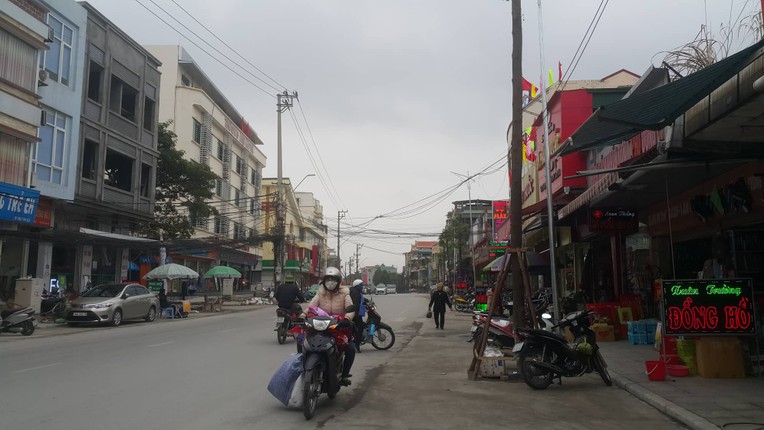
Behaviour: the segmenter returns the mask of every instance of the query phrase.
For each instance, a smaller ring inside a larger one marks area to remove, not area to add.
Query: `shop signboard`
[[[156,279],[154,280],[149,280],[147,284],[148,289],[153,292],[158,293],[164,288],[164,280],[162,279]]]
[[[750,279],[701,279],[699,280],[664,280],[662,287],[664,308],[663,313],[665,331],[666,335],[699,335],[706,334],[721,335],[725,334],[738,335],[755,335],[755,327],[752,283]]]
[[[36,213],[39,200],[40,192],[37,190],[22,187],[6,183],[0,183],[0,220],[6,220],[27,223],[34,223]]]
[[[628,232],[638,230],[639,226],[638,214],[635,210],[604,208],[589,208],[589,229],[593,232]]]

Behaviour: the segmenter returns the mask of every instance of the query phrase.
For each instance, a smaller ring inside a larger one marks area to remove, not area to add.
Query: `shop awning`
[[[158,241],[152,239],[137,237],[114,233],[100,231],[81,227],[79,231],[80,233],[92,236],[109,239],[116,241],[137,243],[148,244],[158,243]]]
[[[643,130],[658,130],[670,125],[681,115],[717,88],[740,72],[745,67],[762,54],[761,50],[764,45],[763,40],[731,56],[692,74],[651,90],[643,92],[598,108],[590,118],[580,126],[562,146],[561,155],[578,151],[613,145],[630,138]]]
[[[543,271],[544,268],[548,268],[550,265],[548,258],[535,252],[529,251],[525,253],[527,263],[528,271],[532,274],[536,272]],[[502,255],[494,260],[483,268],[482,271],[487,272],[499,272],[505,264],[506,255]]]

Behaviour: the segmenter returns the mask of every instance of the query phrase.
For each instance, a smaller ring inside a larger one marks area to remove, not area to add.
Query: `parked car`
[[[303,295],[306,301],[310,301],[316,294],[320,286],[319,284],[312,284],[307,291],[305,291]]]
[[[382,284],[381,284],[375,288],[375,294],[380,295],[385,295],[386,293],[386,287]]]
[[[386,287],[386,294],[396,294],[397,292],[397,286],[394,284],[388,284]]]
[[[92,288],[70,303],[70,306],[66,314],[66,321],[70,326],[85,323],[108,323],[114,326],[119,326],[124,320],[135,319],[143,319],[148,322],[154,321],[159,310],[159,298],[140,284],[102,284]]]

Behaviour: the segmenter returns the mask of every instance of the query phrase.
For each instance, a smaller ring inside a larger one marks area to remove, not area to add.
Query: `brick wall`
[[[9,0],[14,4],[27,12],[31,15],[38,20],[42,22],[46,22],[46,15],[48,11],[44,6],[36,1],[32,0]]]

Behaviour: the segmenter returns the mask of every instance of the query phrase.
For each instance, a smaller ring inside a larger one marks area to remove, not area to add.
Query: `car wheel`
[[[122,322],[122,313],[121,309],[116,309],[114,312],[111,323],[111,325],[115,327],[119,326]]]
[[[151,306],[145,318],[144,318],[146,322],[152,322],[155,320],[156,316],[156,308],[153,306]]]

